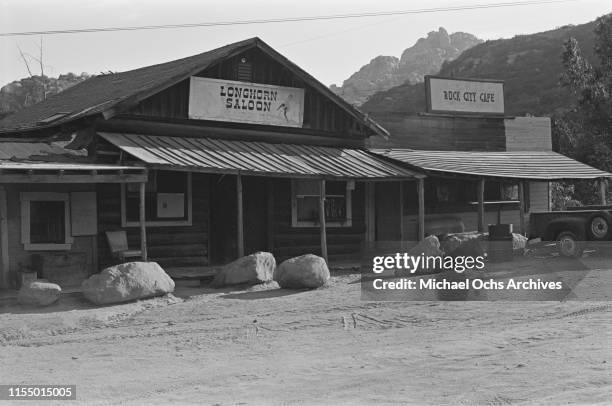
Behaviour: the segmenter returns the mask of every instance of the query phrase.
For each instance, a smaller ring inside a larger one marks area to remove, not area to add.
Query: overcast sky
[[[259,37],[327,85],[339,84],[378,54],[400,56],[402,51],[429,32],[443,26],[450,33],[458,31],[469,32],[483,39],[509,38],[515,35],[539,32],[570,24],[582,24],[612,11],[611,0],[577,0],[562,3],[365,18],[336,20],[296,22],[120,32],[44,35],[43,42],[45,73],[51,76],[69,72],[123,71],[196,54],[229,43],[255,36]],[[376,1],[350,0],[225,0],[221,1],[157,0],[0,0],[0,33],[13,32],[229,21],[425,9],[481,4],[506,3],[510,0],[434,0],[420,1],[380,0]],[[0,86],[28,75],[17,48],[18,44],[27,53],[38,55],[40,36],[0,37]],[[31,68],[38,73],[35,61]]]

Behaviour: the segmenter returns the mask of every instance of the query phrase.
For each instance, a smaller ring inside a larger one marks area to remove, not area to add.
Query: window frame
[[[297,206],[297,199],[298,199],[296,183],[300,181],[313,181],[313,179],[291,179],[291,224],[293,228],[307,228],[318,227],[320,226],[319,221],[310,221],[298,220]],[[339,180],[339,182],[344,182],[346,185],[346,192],[345,205],[346,219],[343,221],[326,221],[326,227],[333,227],[342,228],[352,227],[352,193],[355,189],[355,185],[354,181],[348,180]],[[319,197],[319,193],[315,195],[304,195],[307,196],[314,196]],[[328,196],[327,189],[326,190],[326,197]],[[314,181],[319,181],[315,179]]]
[[[71,249],[73,241],[71,230],[70,201],[70,193],[46,192],[20,192],[21,219],[21,241],[24,246],[24,250],[29,251],[67,251]],[[64,202],[64,210],[65,234],[64,243],[31,243],[30,203],[33,201],[60,201]]]
[[[166,221],[162,220],[145,221],[145,226],[158,227],[185,226],[191,226],[193,217],[192,202],[192,172],[175,171],[174,172],[187,173],[187,189],[185,198],[187,199],[187,220],[170,220]],[[122,227],[140,227],[140,221],[127,221],[127,198],[126,183],[121,183],[121,223]],[[154,174],[155,178],[155,182],[157,182],[157,178]],[[156,194],[159,193],[156,186]],[[150,171],[150,177],[152,172]]]

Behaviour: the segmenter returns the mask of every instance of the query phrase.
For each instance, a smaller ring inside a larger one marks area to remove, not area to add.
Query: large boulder
[[[311,254],[308,254],[292,258],[285,261],[279,265],[274,273],[274,280],[277,281],[280,287],[290,289],[317,288],[323,286],[330,278],[330,272],[324,259],[318,256]]]
[[[105,304],[129,301],[163,295],[174,291],[175,283],[165,271],[155,262],[130,262],[106,268],[102,272],[93,275],[82,283],[82,290],[85,297],[95,304]]]
[[[56,284],[43,281],[33,281],[22,286],[18,293],[18,297],[17,299],[19,304],[37,306],[46,306],[55,302],[59,299],[61,292],[61,287]]]
[[[456,256],[467,256],[465,255],[478,256],[484,254],[484,243],[489,238],[487,233],[470,232],[468,233],[459,233],[446,235],[441,241],[441,248],[445,255]],[[455,251],[459,249],[456,253]]]
[[[212,286],[218,287],[231,285],[244,284],[258,284],[271,281],[276,267],[276,262],[273,254],[266,252],[258,252],[256,253],[242,257],[222,267],[217,274],[212,282]]]
[[[440,243],[437,237],[432,235],[425,238],[407,252],[408,256],[415,257],[421,256],[428,257],[442,257],[442,252],[440,248]],[[421,266],[416,269],[397,268],[394,272],[395,276],[410,276],[416,273],[425,273],[435,271],[435,269],[429,269],[425,266]],[[428,262],[433,263],[433,260]]]

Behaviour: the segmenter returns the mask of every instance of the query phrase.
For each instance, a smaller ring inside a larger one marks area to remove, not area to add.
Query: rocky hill
[[[34,76],[17,80],[7,84],[0,89],[0,118],[41,101],[46,97],[60,92],[90,77],[86,72],[79,75],[72,73],[67,73],[55,78],[44,76]]]
[[[438,30],[430,32],[426,38],[420,38],[412,47],[405,49],[400,58],[392,56],[378,56],[344,81],[341,87],[334,85],[330,87],[334,92],[353,104],[361,105],[373,94],[406,83],[412,84],[422,82],[424,75],[435,73],[439,70],[444,62],[455,59],[464,51],[482,42],[483,41],[470,34],[461,32],[457,32],[449,35],[443,27]]]
[[[531,35],[518,35],[512,38],[484,42],[467,50],[456,59],[443,65],[440,70],[439,75],[467,78],[483,78],[504,80],[506,115],[550,115],[567,109],[575,99],[571,93],[559,86],[559,79],[563,69],[561,56],[564,42],[571,36],[577,38],[587,59],[595,61],[593,50],[595,22],[581,25],[569,26]],[[423,83],[406,83],[373,95],[361,108],[379,120],[384,127],[386,121],[392,122],[400,116],[412,115],[425,110],[425,89]]]

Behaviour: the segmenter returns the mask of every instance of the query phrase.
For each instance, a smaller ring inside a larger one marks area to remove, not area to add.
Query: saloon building
[[[22,274],[33,273],[65,286],[74,285],[108,265],[138,257],[157,261],[174,277],[200,273],[254,251],[269,250],[280,260],[306,253],[322,254],[331,264],[358,259],[364,243],[379,241],[410,241],[441,232],[483,229],[486,223],[500,221],[515,223],[522,232],[526,229],[525,216],[530,210],[549,210],[547,182],[554,179],[603,178],[610,175],[551,152],[549,140],[531,141],[540,122],[525,128],[518,119],[474,116],[465,119],[449,113],[411,118],[412,124],[392,134],[256,37],[187,58],[125,72],[98,75],[0,121],[0,274],[3,289],[17,286]]]

